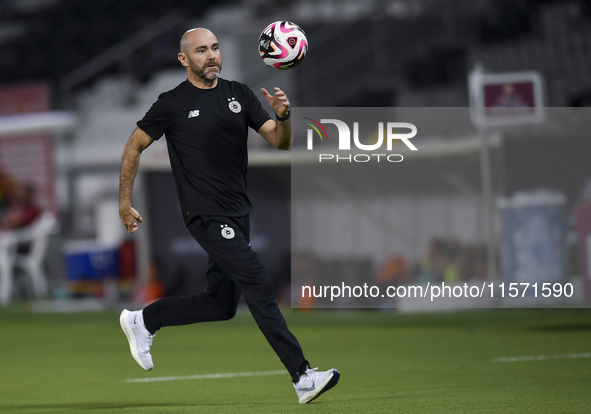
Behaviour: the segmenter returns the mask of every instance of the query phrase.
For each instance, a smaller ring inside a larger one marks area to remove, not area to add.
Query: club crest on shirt
[[[223,237],[227,239],[231,239],[235,236],[235,232],[232,228],[227,225],[222,225],[221,228],[221,233]]]
[[[229,103],[229,108],[232,112],[237,113],[238,113],[241,111],[241,107],[240,103],[236,101],[234,97],[230,98],[232,99],[228,99]]]

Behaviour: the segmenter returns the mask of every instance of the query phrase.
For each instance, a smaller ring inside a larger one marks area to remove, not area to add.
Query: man
[[[133,357],[144,370],[151,370],[153,366],[150,349],[155,332],[162,327],[231,319],[235,314],[241,293],[260,329],[291,375],[300,403],[305,404],[337,384],[340,375],[337,370],[319,371],[310,367],[297,340],[289,330],[274,298],[271,279],[249,244],[249,213],[252,207],[246,193],[247,143],[248,126],[253,128],[277,149],[288,150],[291,146],[291,124],[289,118],[289,100],[282,90],[275,88],[272,96],[265,88],[261,91],[276,114],[277,122],[271,120],[252,91],[246,85],[219,78],[222,65],[218,41],[210,30],[199,28],[187,31],[181,39],[178,59],[187,69],[188,79],[172,90],[162,94],[139,123],[125,147],[122,163],[120,185],[120,218],[129,232],[136,231],[143,218],[130,204],[132,187],[141,154],[153,141],[165,134],[174,178],[185,223],[190,233],[209,255],[207,275],[208,287],[206,292],[188,297],[165,298],[148,306],[142,311],[131,312],[124,310],[121,314],[120,323],[128,339]]]
[[[35,192],[34,185],[15,182],[12,191],[10,198],[10,206],[0,221],[0,231],[5,231],[25,228],[31,224],[38,218],[41,213],[41,209],[36,204],[34,200]]]

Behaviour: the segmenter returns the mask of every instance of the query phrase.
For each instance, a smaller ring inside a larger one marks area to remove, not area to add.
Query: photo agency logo
[[[356,154],[319,153],[319,162],[376,162],[401,162],[405,158],[400,154],[392,153],[394,142],[400,141],[413,151],[418,151],[410,140],[417,135],[417,129],[414,124],[403,122],[378,122],[376,143],[364,144],[360,142],[359,133],[359,122],[353,122],[353,142],[356,148],[365,152]],[[314,150],[314,136],[318,136],[321,142],[329,141],[328,134],[323,125],[330,124],[336,126],[338,133],[338,151],[351,151],[351,130],[345,122],[337,119],[320,119],[320,122],[308,117],[303,117],[303,123],[312,129],[307,129],[307,150]],[[385,141],[385,152],[378,152],[382,150]]]

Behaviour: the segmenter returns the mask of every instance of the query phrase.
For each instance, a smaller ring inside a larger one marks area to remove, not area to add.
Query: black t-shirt
[[[174,89],[161,94],[137,126],[157,141],[165,133],[172,168],[182,212],[186,226],[195,217],[200,215],[243,216],[253,209],[246,194],[247,182],[246,178],[248,159],[247,146],[248,126],[257,131],[270,117],[250,88],[238,82],[218,79],[217,87],[210,89],[199,89],[186,80]]]

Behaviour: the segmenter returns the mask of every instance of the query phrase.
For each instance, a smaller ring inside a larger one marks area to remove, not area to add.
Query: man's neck
[[[197,76],[189,74],[188,79],[189,82],[194,86],[200,89],[211,89],[216,87],[218,83],[218,78],[216,78],[210,81],[208,80],[203,79]]]

